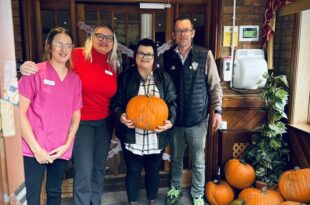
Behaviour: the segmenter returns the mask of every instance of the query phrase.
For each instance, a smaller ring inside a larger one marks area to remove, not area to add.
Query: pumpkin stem
[[[220,180],[216,179],[213,179],[213,183],[216,183],[214,184],[219,185],[220,184]]]
[[[295,166],[294,169],[295,170],[299,170],[301,168],[299,166]]]
[[[268,189],[267,190],[267,186],[265,186],[261,189],[261,193],[266,194]]]
[[[242,164],[246,164],[246,163],[245,159],[241,159],[239,160]]]

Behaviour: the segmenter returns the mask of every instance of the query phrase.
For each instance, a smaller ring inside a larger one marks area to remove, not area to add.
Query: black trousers
[[[41,188],[45,170],[47,171],[46,191],[47,195],[47,201],[46,205],[61,205],[61,189],[62,181],[68,161],[60,159],[55,160],[52,164],[39,164],[34,157],[24,157],[25,183],[27,193],[26,194],[27,204],[32,205],[40,205],[40,200]]]
[[[101,205],[101,198],[103,191],[105,174],[106,170],[106,163],[113,131],[114,127],[114,119],[111,117],[102,120],[97,120],[81,121],[76,135],[75,142],[73,150],[73,155],[72,159],[73,163],[74,175],[73,177],[74,181],[73,192],[74,190],[73,199],[73,205]]]
[[[159,174],[162,156],[162,153],[158,154],[145,155],[143,156],[137,155],[127,150],[123,147],[123,153],[125,162],[127,167],[126,184],[126,189],[128,198],[128,202],[136,202],[138,199],[141,181],[140,182],[141,176],[141,172],[144,167],[145,173],[145,186],[147,197],[150,200],[156,199],[159,186],[159,182],[160,178]]]

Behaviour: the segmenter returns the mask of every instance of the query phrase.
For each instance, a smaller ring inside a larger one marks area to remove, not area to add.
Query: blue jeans
[[[182,186],[181,182],[182,178],[183,164],[183,158],[186,145],[189,147],[189,153],[191,162],[192,174],[192,181],[191,194],[193,198],[197,198],[204,195],[205,175],[205,146],[208,123],[207,119],[199,124],[191,127],[182,127],[174,126],[174,133],[173,142],[171,147],[172,151],[171,170],[171,186],[178,187]]]
[[[47,174],[46,189],[47,196],[47,200],[46,205],[61,205],[61,189],[62,181],[68,161],[60,159],[55,160],[52,164],[39,164],[34,157],[24,157],[25,183],[26,188],[27,192],[26,194],[27,204],[32,205],[40,205],[40,200],[41,188],[44,175],[46,169]]]
[[[74,146],[73,151],[73,158],[72,156],[74,174],[73,179],[74,179],[73,184],[73,205],[101,205],[101,197],[103,192],[105,172],[106,163],[112,135],[113,127],[113,119],[114,118],[110,117],[102,120],[85,121],[81,121],[77,132]]]

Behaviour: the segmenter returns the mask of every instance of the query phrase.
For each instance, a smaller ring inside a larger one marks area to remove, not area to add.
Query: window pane
[[[115,12],[114,21],[114,28],[117,38],[118,42],[122,43],[120,44],[126,45],[126,13],[124,12]]]
[[[63,27],[69,30],[70,32],[71,30],[71,26],[70,13],[69,11],[59,10],[57,12],[57,26]]]
[[[196,30],[195,34],[194,43],[199,45],[203,46],[204,42],[204,41],[206,37],[205,31],[204,14],[193,14],[192,16],[192,20],[195,26],[195,30]]]
[[[93,27],[96,25],[97,25],[97,12],[95,11],[86,11],[85,14],[85,24],[90,26]]]
[[[155,15],[155,41],[157,46],[158,46],[162,45],[165,41],[165,26],[166,28],[165,19],[165,14],[157,13]]]
[[[100,24],[107,24],[112,25],[112,12],[110,11],[100,11]]]
[[[128,37],[127,41],[129,46],[133,44],[137,44],[139,40],[139,21],[139,14],[137,13],[129,13],[127,14],[128,16]]]
[[[45,40],[49,31],[56,26],[55,19],[55,11],[53,10],[41,10],[42,28],[42,45],[44,45]]]

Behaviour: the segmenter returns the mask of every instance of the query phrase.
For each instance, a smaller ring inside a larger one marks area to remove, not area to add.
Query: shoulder
[[[207,54],[208,53],[208,49],[205,48],[200,46],[194,45],[192,47],[192,51],[196,53],[200,53]]]
[[[159,68],[155,70],[154,75],[156,75],[160,77],[161,78],[162,78],[167,82],[169,82],[171,79],[170,75],[164,70],[161,68]]]
[[[76,48],[73,49],[71,54],[72,58],[73,61],[77,61],[79,59],[84,59],[84,48],[80,47]]]

